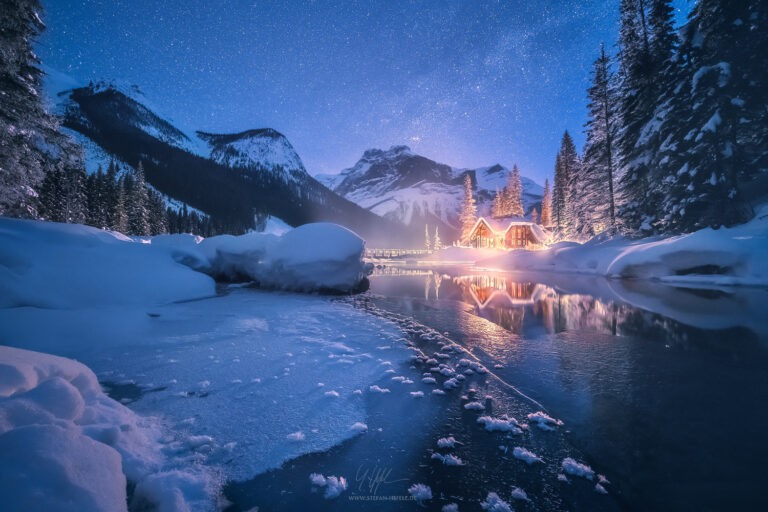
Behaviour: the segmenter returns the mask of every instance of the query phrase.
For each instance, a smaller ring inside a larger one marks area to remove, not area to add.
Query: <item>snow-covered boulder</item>
[[[252,280],[264,287],[303,292],[320,291],[351,292],[359,288],[370,269],[363,261],[364,241],[350,230],[332,223],[313,223],[294,228],[279,236],[255,232],[236,237],[227,235],[212,237],[201,241],[196,252],[184,252],[193,248],[181,242],[177,243],[176,259],[190,263],[193,267],[206,272],[218,279],[239,281]]]
[[[112,511],[127,510],[126,480],[138,484],[134,498],[162,511],[208,508],[212,502],[213,480],[200,469],[188,467],[181,476],[164,471],[169,462],[164,455],[163,433],[161,429],[105,395],[92,371],[81,363],[65,358],[0,345],[0,493],[3,510]]]

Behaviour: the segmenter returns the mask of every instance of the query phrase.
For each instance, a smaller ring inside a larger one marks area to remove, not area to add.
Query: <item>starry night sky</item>
[[[375,2],[356,1],[129,0],[43,0],[48,28],[37,47],[44,64],[80,81],[114,79],[138,85],[163,115],[170,116],[179,127],[226,133],[271,126],[286,135],[298,151],[310,173],[337,172],[354,164],[366,148],[406,144],[417,152],[441,162],[462,167],[518,163],[522,173],[542,183],[551,174],[562,131],[567,128],[582,147],[589,70],[603,40],[611,52],[618,33],[618,0],[529,0],[445,2],[387,0]],[[685,0],[675,1],[682,23],[691,5]]]

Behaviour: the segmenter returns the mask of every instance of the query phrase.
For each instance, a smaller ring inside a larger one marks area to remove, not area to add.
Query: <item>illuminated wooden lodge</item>
[[[547,237],[545,231],[535,223],[515,218],[506,218],[488,219],[479,217],[472,229],[469,240],[470,246],[476,248],[530,249],[536,249],[541,248],[545,245]]]

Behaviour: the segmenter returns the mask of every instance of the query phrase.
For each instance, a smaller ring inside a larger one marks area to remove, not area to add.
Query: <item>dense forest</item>
[[[585,146],[579,155],[567,130],[556,158],[551,221],[563,238],[587,238],[604,231],[621,232],[632,237],[689,232],[705,227],[728,226],[746,221],[753,215],[753,205],[768,198],[768,43],[768,2],[699,0],[693,8],[686,24],[678,31],[674,25],[671,0],[621,0],[617,56],[609,57],[603,47],[595,61],[588,96],[588,117]]]

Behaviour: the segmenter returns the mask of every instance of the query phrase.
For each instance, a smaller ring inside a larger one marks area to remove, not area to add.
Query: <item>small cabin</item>
[[[476,248],[532,249],[539,248],[545,244],[545,232],[541,227],[531,222],[517,219],[487,219],[480,216],[472,229],[469,242],[471,247]]]

